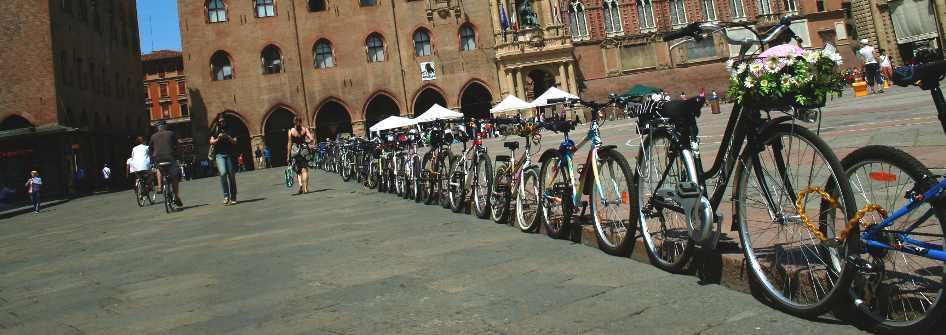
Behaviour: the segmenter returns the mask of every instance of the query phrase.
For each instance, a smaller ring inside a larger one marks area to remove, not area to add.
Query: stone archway
[[[396,102],[387,95],[380,94],[376,96],[368,103],[365,114],[365,122],[364,127],[367,131],[371,126],[388,117],[394,115],[400,115],[400,109]]]
[[[524,84],[527,95],[527,101],[531,101],[540,96],[550,88],[554,86],[554,78],[543,70],[533,70],[528,73]],[[540,114],[545,112],[548,107],[539,107],[535,112]],[[529,115],[532,116],[539,116],[537,115]]]
[[[335,101],[329,101],[324,104],[316,111],[315,130],[315,135],[318,142],[329,140],[335,140],[339,134],[352,134],[353,130],[352,125],[351,115],[348,110],[341,104]]]
[[[426,88],[418,95],[414,103],[413,112],[415,117],[427,111],[431,107],[435,104],[439,104],[444,107],[448,107],[446,103],[446,99],[441,93],[436,90],[432,88]]]
[[[490,110],[492,102],[492,95],[488,89],[482,85],[474,82],[469,85],[464,91],[460,100],[460,111],[467,117],[479,119],[488,119],[490,116]]]
[[[287,150],[288,138],[288,130],[293,127],[293,118],[298,115],[285,108],[279,107],[270,114],[267,119],[264,126],[264,138],[266,145],[271,150],[271,160],[272,166],[284,166],[288,163],[285,158],[288,154]]]
[[[233,133],[237,140],[237,144],[236,147],[238,155],[243,155],[244,159],[244,164],[248,169],[253,167],[253,164],[248,164],[246,163],[253,161],[247,157],[252,157],[252,141],[248,127],[240,117],[228,111],[224,113],[224,117],[228,124],[232,129]]]
[[[17,115],[11,115],[6,118],[0,122],[0,131],[11,130],[16,129],[27,128],[35,126],[25,118],[21,116]]]

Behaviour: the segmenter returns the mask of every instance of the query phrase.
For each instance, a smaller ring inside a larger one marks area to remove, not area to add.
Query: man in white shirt
[[[871,94],[875,94],[875,83],[881,83],[881,80],[879,70],[879,66],[874,55],[874,48],[868,44],[869,40],[865,38],[861,40],[862,48],[858,51],[864,61],[864,66],[868,84],[871,90]],[[882,87],[878,92],[883,93]]]
[[[108,164],[105,164],[102,170],[102,175],[105,191],[109,191],[109,180],[111,171],[110,170],[107,165]]]
[[[652,101],[658,101],[662,100],[662,98],[661,94],[654,90],[651,96]]]

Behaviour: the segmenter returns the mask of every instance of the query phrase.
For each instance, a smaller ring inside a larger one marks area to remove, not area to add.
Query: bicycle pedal
[[[553,195],[560,197],[564,197],[570,194],[571,192],[571,186],[569,183],[562,182],[553,184],[552,191]]]

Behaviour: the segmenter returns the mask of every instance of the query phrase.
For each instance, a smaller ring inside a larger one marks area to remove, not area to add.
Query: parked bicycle
[[[492,219],[498,223],[505,223],[509,221],[511,200],[514,195],[516,199],[515,214],[515,223],[522,232],[534,232],[538,226],[539,193],[541,188],[538,173],[538,168],[531,160],[532,153],[531,149],[533,145],[540,145],[542,125],[531,122],[527,122],[517,119],[511,120],[504,120],[496,119],[495,123],[516,123],[517,135],[524,138],[525,144],[523,152],[518,160],[512,161],[516,151],[520,146],[518,141],[510,142],[504,142],[504,147],[510,150],[510,155],[500,155],[496,157],[496,168],[492,182],[489,187],[490,195],[488,202]]]
[[[489,185],[492,179],[492,165],[487,148],[481,143],[486,134],[476,130],[480,128],[480,120],[464,119],[464,123],[468,126],[469,132],[458,135],[459,141],[463,143],[464,148],[462,152],[454,157],[450,175],[449,194],[450,206],[455,213],[460,213],[468,205],[468,201],[472,199],[473,211],[478,218],[485,219],[489,217]],[[472,142],[469,148],[466,144]],[[473,136],[469,136],[472,132]]]

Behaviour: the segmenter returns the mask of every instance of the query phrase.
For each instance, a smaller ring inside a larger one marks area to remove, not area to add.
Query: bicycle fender
[[[553,149],[547,149],[542,155],[540,159],[539,158],[539,162],[544,162],[548,159],[553,158],[551,157],[561,156],[561,154],[559,154],[557,150]]]

